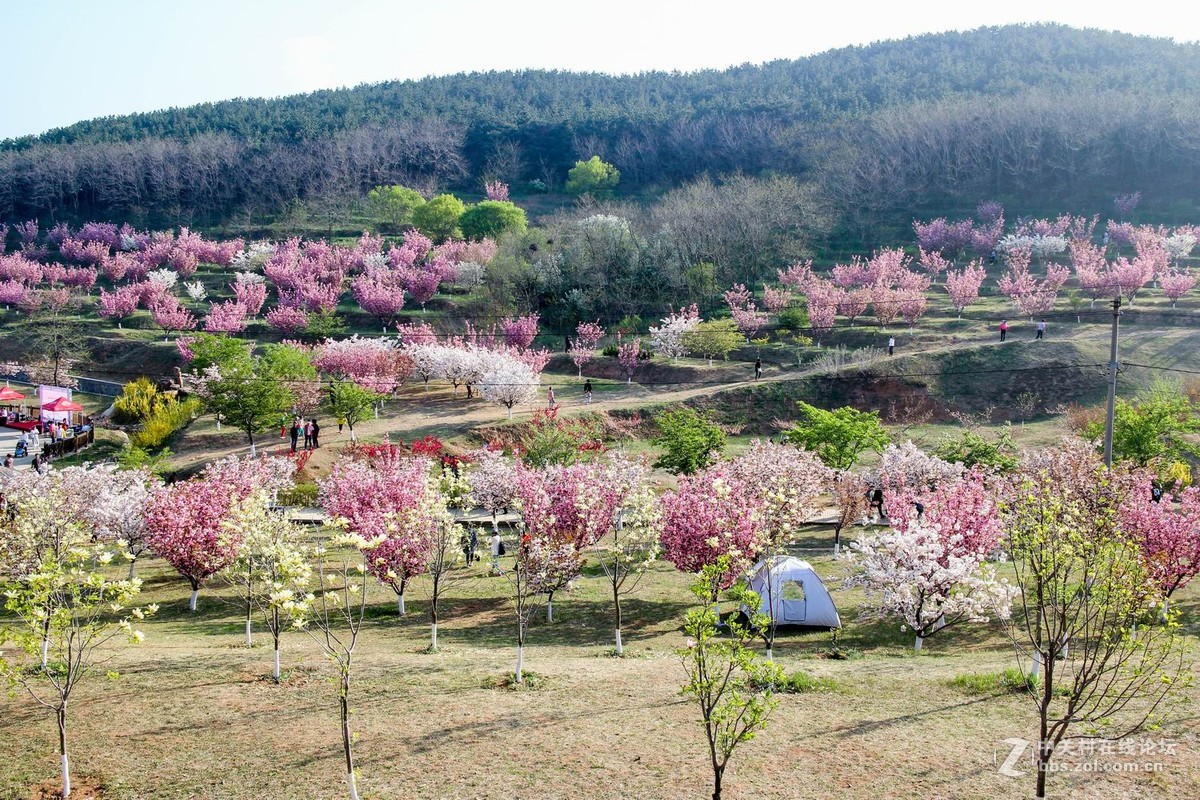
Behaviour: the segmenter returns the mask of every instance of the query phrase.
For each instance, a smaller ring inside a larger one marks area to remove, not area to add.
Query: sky
[[[268,97],[389,80],[478,71],[541,68],[621,74],[650,70],[689,71],[803,56],[835,48],[927,33],[1013,23],[1053,22],[1189,41],[1200,41],[1200,5],[1154,0],[1132,3],[1005,0],[1001,2],[888,2],[647,0],[223,0],[0,0],[0,28],[6,35],[0,59],[0,138],[36,133],[84,119],[239,97]]]

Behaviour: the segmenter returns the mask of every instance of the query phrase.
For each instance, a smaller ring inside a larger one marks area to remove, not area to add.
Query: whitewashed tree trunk
[[[62,798],[69,798],[71,793],[71,787],[69,763],[68,755],[64,753],[61,758]]]
[[[513,413],[511,405],[510,407],[509,405],[508,410],[507,418],[511,421],[513,417]]]
[[[198,593],[198,588],[192,591],[189,603],[189,611],[194,613],[197,609]]]
[[[548,599],[547,603],[546,612],[546,620],[549,624],[553,622],[553,609],[552,600]]]
[[[523,684],[523,645],[518,645],[517,650],[517,662],[515,676],[515,682],[518,684]]]
[[[1040,677],[1041,665],[1041,653],[1035,650],[1031,654],[1031,675],[1036,680]]]
[[[274,650],[273,677],[277,684],[281,678],[280,661],[280,651],[277,646]]]
[[[354,773],[350,772],[347,777],[349,796],[350,800],[359,800],[359,796],[357,790],[356,779]]]
[[[620,628],[615,629],[616,653],[619,656],[623,656],[623,651],[622,632]]]
[[[405,598],[403,594],[398,596],[398,613],[401,617],[406,615]]]
[[[216,428],[217,432],[221,432],[221,421],[219,417],[217,417],[216,422]]]
[[[48,659],[49,639],[47,636],[43,636],[41,652],[41,665],[43,670],[47,669]]]
[[[765,652],[766,660],[769,662],[773,662],[773,649],[770,647],[768,647]]]
[[[128,578],[131,582],[135,576],[135,571],[136,559],[131,559],[129,565]]]
[[[923,637],[919,635],[915,638],[914,652],[919,652],[922,650],[923,642]]]
[[[253,646],[252,637],[252,623],[251,619],[247,618],[245,624],[246,646],[251,647]]]
[[[250,453],[251,457],[256,457],[256,447],[255,445],[252,441],[250,444]]]
[[[431,623],[431,650],[438,650],[438,627],[437,623]]]

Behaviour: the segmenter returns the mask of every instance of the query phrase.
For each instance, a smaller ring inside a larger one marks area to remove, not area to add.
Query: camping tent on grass
[[[760,612],[771,615],[777,625],[790,625],[817,628],[841,628],[840,618],[829,592],[809,563],[790,556],[775,556],[770,561],[770,570],[765,559],[758,562],[749,573],[749,588],[761,597]]]

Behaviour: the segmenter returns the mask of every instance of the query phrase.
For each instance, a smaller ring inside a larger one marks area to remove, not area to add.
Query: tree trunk
[[[398,616],[406,616],[405,596],[402,593],[398,595]]]
[[[515,683],[522,686],[524,682],[523,673],[523,644],[518,644],[517,651],[517,659],[515,677]]]
[[[275,683],[281,683],[280,657],[280,648],[277,640],[276,640],[274,649],[273,670],[273,678]]]
[[[128,574],[128,580],[132,581],[135,576],[135,572],[136,558],[130,560]]]
[[[340,700],[343,745],[347,772],[348,785],[350,800],[358,800],[356,781],[354,773],[354,765],[352,751],[352,738],[349,721],[349,674],[342,674],[342,690]]]
[[[552,603],[553,593],[552,591],[548,596],[547,602],[546,613],[546,621],[549,623],[553,623],[553,607]]]
[[[918,634],[915,639],[914,652],[919,652],[922,650],[923,642],[924,637]]]
[[[189,604],[189,611],[193,613],[197,610],[198,588],[193,588],[190,599]]]
[[[252,619],[248,610],[245,622],[246,646],[249,648],[253,646],[252,637]]]
[[[66,735],[66,701],[57,709],[57,716],[61,762],[62,798],[68,798],[71,792],[70,774]]]
[[[511,421],[513,417],[512,407],[510,406],[509,405],[508,410],[507,418]]]
[[[771,645],[768,645],[765,652],[765,657],[768,662],[773,662],[773,649]]]
[[[712,796],[712,800],[721,800],[721,786],[723,774],[723,767],[716,767],[714,770],[714,788]]]
[[[252,430],[247,430],[250,446],[250,451],[251,457],[256,457],[256,449]]]
[[[434,621],[431,625],[431,650],[436,651],[438,650],[438,624]]]
[[[620,601],[620,596],[616,585],[614,583],[613,588],[613,592],[615,612],[615,630],[616,652],[618,657],[623,657],[622,626],[622,613]]]

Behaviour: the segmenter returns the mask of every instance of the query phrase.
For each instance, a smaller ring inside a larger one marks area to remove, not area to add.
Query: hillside
[[[184,214],[199,223],[219,224],[234,216],[270,217],[293,201],[353,197],[378,183],[401,182],[427,189],[477,189],[485,176],[507,180],[519,194],[534,179],[554,189],[577,158],[598,154],[621,169],[623,193],[655,192],[707,174],[773,172],[794,175],[817,186],[836,223],[871,234],[881,218],[892,223],[915,210],[972,207],[982,196],[1021,197],[1034,206],[1086,203],[1139,188],[1162,213],[1186,214],[1197,175],[1199,47],[1124,34],[1040,24],[938,34],[834,50],[804,59],[686,74],[650,73],[620,77],[547,71],[479,73],[363,86],[274,99],[242,99],[90,121],[0,144],[0,218],[46,216],[131,218],[151,224]]]

